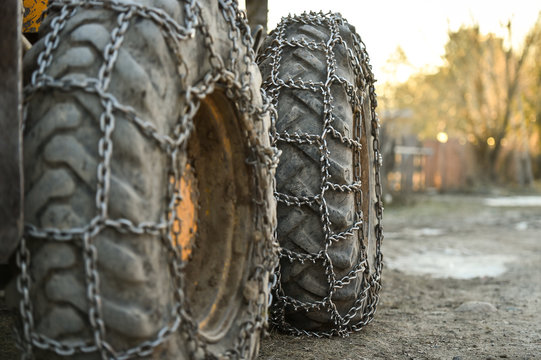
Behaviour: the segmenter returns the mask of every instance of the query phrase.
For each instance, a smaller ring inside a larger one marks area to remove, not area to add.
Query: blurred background
[[[368,2],[337,0],[282,0],[248,1],[248,9],[267,6],[269,30],[273,29],[283,16],[310,10],[339,12],[356,28],[366,45],[377,81],[378,111],[382,126],[386,203],[407,199],[409,194],[443,192],[472,192],[497,195],[506,190],[530,193],[541,190],[541,74],[541,3],[526,0],[508,1],[378,1]]]

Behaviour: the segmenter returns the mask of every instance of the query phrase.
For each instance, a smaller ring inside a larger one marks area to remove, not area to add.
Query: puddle
[[[496,207],[529,207],[534,206],[541,207],[541,196],[510,196],[512,197],[507,197],[489,198],[485,199],[485,204],[489,206]]]
[[[423,228],[417,229],[409,228],[405,228],[398,232],[385,232],[385,239],[401,239],[405,236],[414,237],[416,238],[421,237],[434,237],[444,235],[445,233],[444,229],[436,228]]]
[[[444,234],[444,230],[443,229],[435,228],[423,228],[419,229],[415,229],[410,232],[415,236],[419,237],[423,237],[440,236]]]
[[[520,231],[525,230],[527,230],[529,227],[529,223],[527,221],[524,221],[520,222],[515,225],[515,229]]]
[[[470,254],[451,249],[447,249],[442,251],[430,251],[391,258],[387,258],[386,264],[389,268],[398,270],[415,275],[430,275],[437,278],[471,279],[477,277],[496,277],[505,273],[507,269],[506,264],[514,260],[514,256],[493,254],[495,255],[488,255]]]

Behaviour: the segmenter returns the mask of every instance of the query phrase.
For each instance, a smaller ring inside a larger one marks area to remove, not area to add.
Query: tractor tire
[[[25,234],[17,256],[21,273],[8,290],[11,301],[20,309],[19,341],[27,357],[54,359],[69,355],[76,359],[150,359],[255,358],[260,334],[266,323],[270,276],[277,261],[277,251],[272,240],[275,224],[273,152],[268,137],[270,117],[260,90],[261,79],[250,42],[249,30],[235,5],[204,0],[190,9],[175,0],[149,0],[136,2],[52,2],[40,41],[25,55],[25,107],[24,144]],[[232,52],[232,35],[236,46]]]
[[[264,88],[273,100],[278,116],[273,138],[281,154],[276,176],[277,189],[278,241],[282,247],[279,274],[272,311],[274,324],[284,331],[298,335],[343,335],[358,330],[372,319],[378,299],[381,258],[380,246],[381,240],[381,198],[378,173],[379,158],[376,140],[378,123],[374,110],[373,77],[360,41],[353,27],[347,24],[339,15],[310,13],[284,19],[265,41],[258,59],[264,80]]]

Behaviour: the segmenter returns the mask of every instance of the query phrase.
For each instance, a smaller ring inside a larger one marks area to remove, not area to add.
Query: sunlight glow
[[[436,137],[438,141],[438,142],[446,144],[448,140],[448,134],[444,132],[439,132]]]
[[[506,37],[505,26],[510,19],[513,23],[512,40],[514,48],[520,47],[525,35],[535,22],[541,8],[541,2],[528,0],[505,1],[501,0],[458,0],[452,1],[432,0],[386,0],[369,2],[345,0],[269,0],[269,14],[268,28],[273,29],[283,15],[287,17],[288,13],[299,14],[306,10],[339,12],[354,26],[366,45],[376,77],[379,83],[387,81],[404,81],[410,75],[419,70],[431,71],[441,64],[448,30],[458,30],[461,25],[470,25],[479,24],[482,33],[492,32],[502,37]],[[387,60],[396,50],[399,45],[404,50],[412,66],[407,69],[399,69],[398,73],[390,74],[383,70]]]

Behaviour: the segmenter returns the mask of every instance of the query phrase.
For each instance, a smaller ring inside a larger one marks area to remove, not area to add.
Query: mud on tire
[[[25,210],[26,232],[17,256],[21,272],[8,291],[12,303],[20,309],[19,338],[24,355],[50,359],[72,354],[77,359],[112,358],[180,359],[225,356],[229,358],[252,358],[257,352],[259,333],[265,325],[269,273],[275,265],[273,171],[276,158],[268,139],[270,117],[260,91],[260,79],[246,22],[234,3],[207,1],[182,3],[172,0],[152,0],[135,2],[51,2],[41,39],[25,57],[25,127],[24,132]]]
[[[373,85],[374,80],[364,46],[354,29],[337,14],[307,13],[299,16],[285,18],[269,36],[258,59],[264,80],[264,88],[271,97],[278,112],[278,118],[273,140],[282,152],[277,170],[278,239],[282,248],[278,282],[272,309],[273,321],[281,330],[299,335],[343,335],[359,329],[372,319],[378,300],[381,265],[381,187],[379,183],[378,122],[375,112],[376,100]]]

